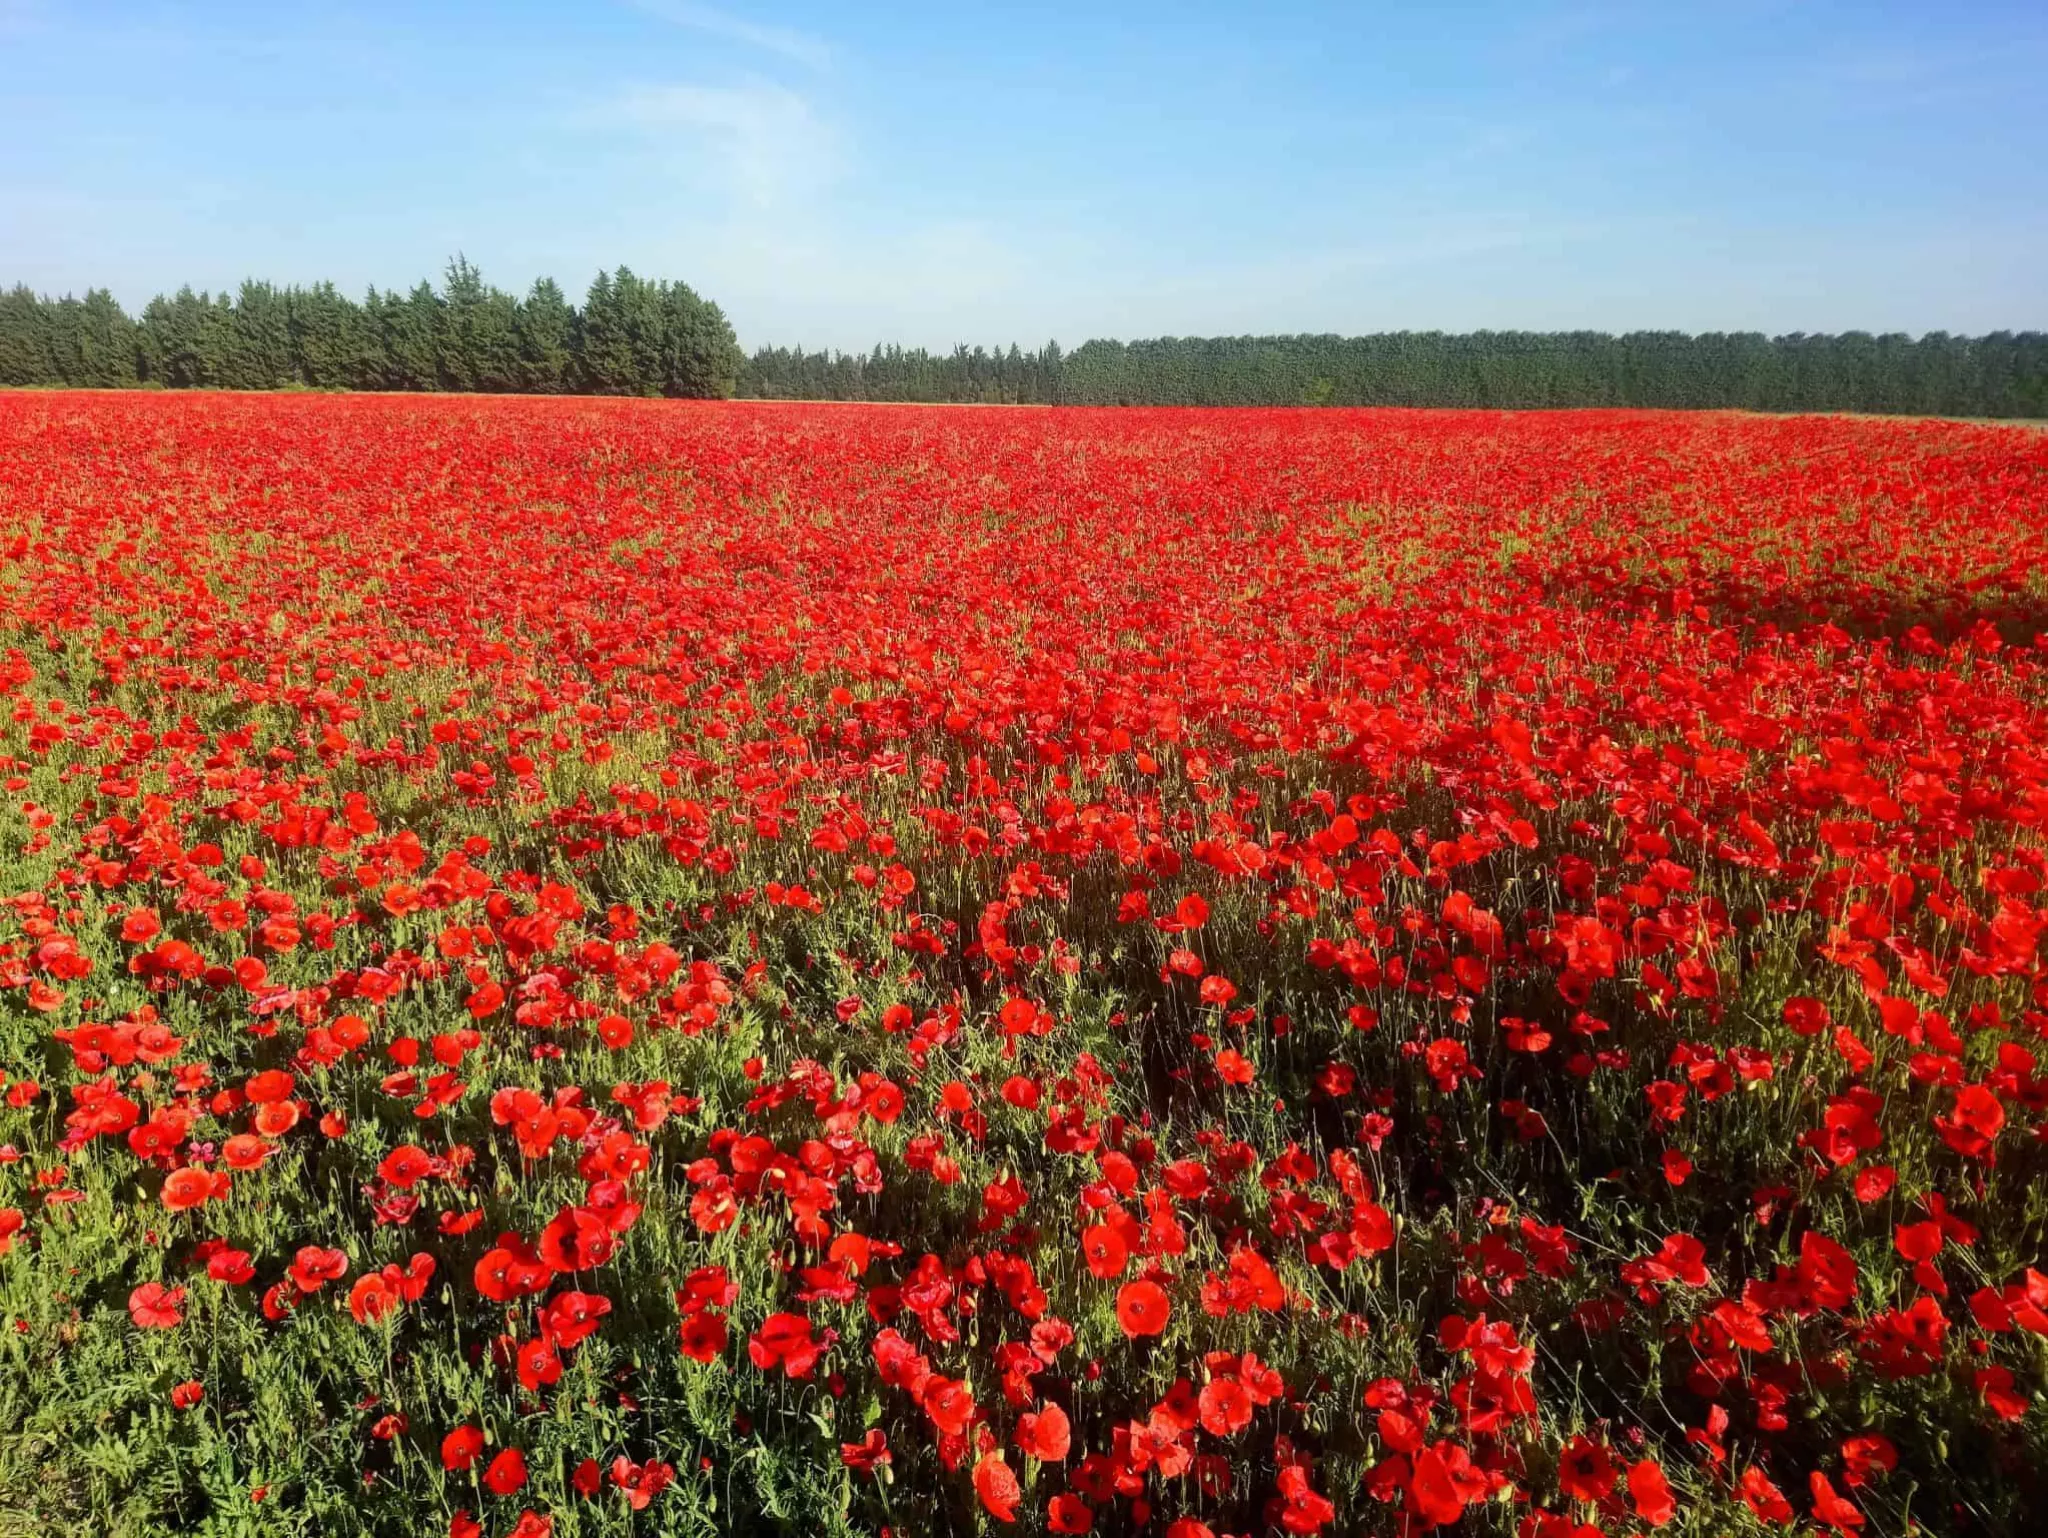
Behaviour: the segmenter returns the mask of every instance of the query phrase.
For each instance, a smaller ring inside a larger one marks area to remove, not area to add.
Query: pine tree
[[[666,284],[661,295],[662,345],[661,392],[672,397],[729,398],[736,386],[742,356],[729,322],[719,307],[701,298],[685,283]]]
[[[52,377],[44,382],[84,388],[114,388],[138,384],[136,327],[106,289],[94,289],[82,301],[68,295],[53,305],[43,300],[44,328]]]
[[[538,278],[514,315],[517,390],[535,393],[559,393],[569,388],[576,314],[553,279]]]
[[[520,367],[517,301],[483,282],[479,270],[459,254],[447,266],[437,329],[438,374],[441,387],[449,390],[503,392],[519,389]]]
[[[293,353],[287,303],[284,294],[267,282],[251,280],[243,282],[235,301],[223,383],[237,389],[268,390],[300,383]]]
[[[321,389],[361,388],[377,374],[378,355],[370,337],[368,319],[363,309],[340,293],[331,282],[320,282],[306,289],[294,289],[286,291],[287,327],[298,377],[306,385]]]
[[[632,343],[622,302],[612,275],[600,271],[588,292],[574,332],[577,388],[592,394],[634,393],[636,380]],[[631,277],[622,266],[621,273]]]
[[[432,391],[440,389],[441,303],[430,284],[423,280],[406,296],[387,293],[382,301],[380,333],[382,359],[380,371],[384,388],[405,391]]]
[[[48,307],[24,284],[0,294],[0,386],[24,386],[48,384],[54,381],[54,365],[50,355]]]

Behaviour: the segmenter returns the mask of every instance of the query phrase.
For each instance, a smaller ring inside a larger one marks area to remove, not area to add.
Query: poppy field
[[[1248,1534],[2029,1534],[2048,1513],[2048,433],[1952,423],[1710,414],[860,407],[557,398],[0,394],[0,1532],[211,1535]]]

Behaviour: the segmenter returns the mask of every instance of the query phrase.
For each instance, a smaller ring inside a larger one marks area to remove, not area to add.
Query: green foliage
[[[614,274],[598,273],[577,322],[573,376],[582,389],[593,394],[667,395],[673,397],[728,397],[733,393],[743,359],[724,313],[685,284],[644,280],[623,265]]]
[[[2048,417],[2048,333],[1884,334],[1401,332],[1349,338],[1327,335],[1088,341],[1071,352],[958,346],[950,354],[883,344],[864,354],[769,346],[745,357],[724,312],[684,283],[642,278],[625,267],[596,275],[579,312],[552,279],[539,279],[523,300],[487,284],[478,269],[458,254],[437,291],[424,280],[408,293],[370,291],[359,305],[325,282],[298,289],[249,280],[233,298],[182,288],[130,320],[106,290],[51,300],[20,286],[0,294],[0,385],[354,389],[1027,404],[1148,405],[1735,408],[1762,411],[1842,411],[1972,417]]]
[[[45,383],[55,378],[55,365],[49,350],[50,307],[24,285],[0,294],[0,385],[17,386]]]
[[[512,296],[485,284],[478,269],[459,255],[447,267],[444,285],[443,309],[437,329],[439,385],[447,390],[504,393],[517,389],[519,376],[518,301]]]
[[[86,388],[130,387],[138,382],[137,328],[106,289],[90,290],[83,300],[68,296],[55,301],[35,297],[19,286],[0,301],[0,383],[19,384],[61,383]]]
[[[640,279],[623,267],[595,283],[581,316],[552,279],[537,280],[524,300],[486,284],[479,270],[459,254],[448,264],[440,291],[424,280],[407,293],[371,289],[359,304],[325,281],[302,289],[249,280],[233,297],[183,289],[153,298],[132,320],[105,289],[62,299],[40,297],[23,285],[0,293],[0,386],[225,388],[255,390],[288,388],[535,393],[587,392],[721,398],[732,395],[744,360],[725,314],[685,284]]]
[[[524,302],[518,306],[514,316],[517,390],[528,393],[560,393],[569,388],[573,363],[572,344],[577,315],[553,279],[543,278],[536,281]]]
[[[760,398],[1037,402],[1102,405],[1398,406],[1487,408],[1648,407],[1895,413],[1990,417],[2048,416],[2048,334],[2000,332],[1974,339],[1933,332],[1916,340],[1902,335],[1806,336],[1484,332],[1460,335],[1431,332],[1358,337],[1302,336],[1089,341],[1070,353],[956,349],[950,356],[891,347],[860,355],[769,347],[756,352],[740,375],[739,395]]]
[[[2048,416],[2048,334],[1998,332],[1972,340],[1934,331],[1920,338],[1850,332],[1835,336],[1655,333],[1403,332],[1360,337],[1298,336],[1088,342],[1068,356],[1062,368],[1059,399],[1079,404],[1316,405],[1506,408],[1582,407],[1733,408],[1767,411],[1838,411],[1996,417]]]
[[[1051,404],[1063,400],[1063,355],[1057,343],[1049,343],[1042,351],[1027,355],[1013,343],[1008,350],[958,347],[950,355],[878,344],[871,353],[806,352],[801,348],[765,348],[757,351],[740,369],[737,393],[744,398],[1031,404]]]

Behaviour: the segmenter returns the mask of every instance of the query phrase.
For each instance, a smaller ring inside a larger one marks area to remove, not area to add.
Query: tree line
[[[1596,407],[1742,408],[1763,411],[1845,411],[1987,417],[2048,417],[2048,334],[2000,332],[1972,339],[1943,333],[1806,335],[1638,333],[1402,332],[1347,338],[1330,335],[1090,341],[1064,354],[1053,344],[1036,353],[960,348],[948,355],[883,346],[863,355],[768,347],[755,352],[741,369],[738,393],[749,397],[866,400],[995,401],[1108,405],[1326,405],[1497,408]]]
[[[0,385],[270,389],[294,387],[363,390],[626,394],[700,397],[732,395],[743,356],[723,311],[683,283],[640,278],[625,267],[598,275],[578,309],[552,279],[540,279],[520,298],[487,284],[476,267],[459,256],[449,264],[439,290],[425,280],[408,292],[370,290],[359,303],[327,283],[286,287],[250,280],[234,296],[182,290],[152,299],[138,317],[129,317],[106,289],[50,300],[20,286],[0,295]]]
[[[948,353],[882,344],[865,353],[768,346],[744,356],[724,312],[683,283],[642,279],[624,267],[597,276],[579,309],[550,278],[518,297],[486,284],[474,266],[457,256],[441,282],[347,298],[330,283],[291,288],[250,280],[234,296],[179,290],[130,317],[105,289],[52,300],[21,286],[0,294],[0,385],[426,390],[1044,404],[1377,405],[1499,408],[1623,406],[2048,418],[2048,333],[1886,334],[1415,332],[1086,342],[1075,349],[961,346]]]
[[[1007,349],[959,346],[947,354],[880,344],[869,353],[808,352],[801,348],[761,348],[741,368],[736,393],[746,398],[1025,404],[1057,404],[1067,399],[1066,359],[1056,341],[1028,354],[1013,343]]]

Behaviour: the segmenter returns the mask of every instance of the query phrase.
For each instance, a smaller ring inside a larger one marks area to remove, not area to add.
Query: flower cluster
[[[0,399],[0,1306],[7,1345],[0,1480],[82,1529],[546,1534],[694,1530],[1153,1532],[1172,1538],[1452,1529],[1551,1538],[1686,1531],[2018,1531],[2048,1505],[2048,966],[2048,435],[1952,424],[1672,415],[963,410],[571,401],[43,395]]]

